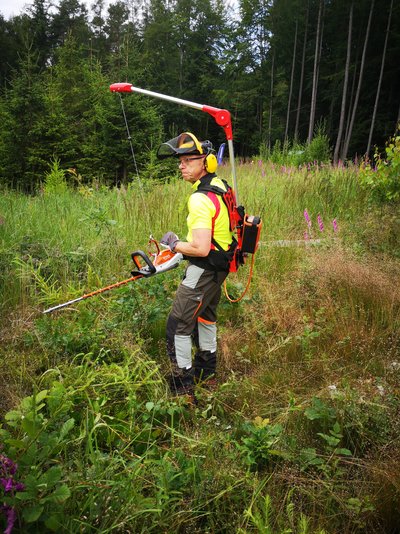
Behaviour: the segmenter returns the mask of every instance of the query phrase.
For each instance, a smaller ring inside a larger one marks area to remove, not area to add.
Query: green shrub
[[[43,188],[45,195],[61,195],[66,192],[68,186],[65,177],[67,172],[61,168],[60,163],[60,158],[55,157],[49,165],[50,171],[45,174],[44,184]]]
[[[313,162],[316,163],[325,163],[330,161],[331,153],[329,142],[329,137],[325,134],[322,126],[319,126],[316,131],[310,143],[305,146],[304,155],[303,157],[304,159],[303,163]]]
[[[288,456],[282,449],[282,437],[283,429],[282,425],[278,424],[270,425],[269,420],[258,417],[251,423],[247,423],[242,427],[245,433],[238,445],[239,449],[244,456],[251,470],[261,469],[276,462],[280,458]]]
[[[66,473],[59,463],[59,455],[64,451],[65,445],[70,438],[70,434],[74,427],[75,421],[67,415],[68,405],[60,406],[58,402],[58,392],[45,390],[24,399],[21,403],[20,407],[7,413],[5,419],[10,430],[0,430],[1,440],[5,449],[5,454],[10,458],[18,461],[20,481],[23,487],[8,497],[7,505],[20,511],[21,519],[27,524],[37,523],[45,526],[52,531],[59,531],[65,521],[64,508],[66,502],[70,496],[70,490],[65,481]],[[46,407],[50,408],[46,415]]]
[[[288,141],[282,144],[278,139],[271,150],[264,143],[260,147],[260,155],[262,159],[267,160],[279,165],[288,165],[296,167],[309,164],[314,164],[329,163],[331,156],[331,151],[329,143],[329,138],[324,132],[324,128],[320,125],[316,130],[315,134],[311,142],[302,144],[297,142],[296,140],[292,142]]]
[[[391,202],[392,203],[400,201],[400,128],[398,133],[387,142],[385,150],[385,156],[383,159],[378,150],[375,151],[374,158],[374,164],[365,159],[361,164],[360,171],[360,183],[369,193],[372,201],[379,203]]]
[[[138,353],[120,364],[102,362],[101,358],[93,358],[89,355],[78,358],[72,363],[45,373],[42,378],[43,383],[49,383],[48,388],[22,400],[19,406],[6,414],[4,427],[0,429],[3,456],[18,464],[18,487],[4,497],[4,503],[17,514],[22,525],[32,531],[60,531],[73,523],[84,513],[87,525],[110,526],[118,524],[122,508],[130,525],[135,525],[135,515],[127,511],[134,499],[136,509],[140,506],[137,517],[148,514],[159,517],[162,510],[178,499],[179,492],[192,485],[197,476],[195,464],[177,452],[174,460],[159,447],[164,442],[168,443],[175,427],[179,426],[186,409],[184,405],[161,398],[164,389],[156,364],[141,358]],[[143,484],[137,469],[143,470],[135,458],[149,459],[145,468],[147,478],[157,480],[153,485]],[[104,505],[104,510],[110,506],[115,513],[99,518],[98,513]],[[115,491],[114,501],[110,502],[113,487]],[[104,493],[106,485],[112,490]]]

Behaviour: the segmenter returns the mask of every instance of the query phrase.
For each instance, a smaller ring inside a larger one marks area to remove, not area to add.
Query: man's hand
[[[175,252],[175,248],[177,243],[178,243],[179,239],[177,235],[171,231],[170,231],[163,235],[163,236],[160,241],[160,244],[163,245],[167,246],[172,252]]]

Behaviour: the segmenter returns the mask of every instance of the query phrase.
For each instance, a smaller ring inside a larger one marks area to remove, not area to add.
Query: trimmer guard
[[[150,277],[156,274],[162,273],[177,267],[183,258],[182,253],[174,253],[167,249],[157,254],[153,263],[147,254],[140,250],[136,251],[131,254],[132,259],[137,269],[131,272],[132,276],[137,276]]]

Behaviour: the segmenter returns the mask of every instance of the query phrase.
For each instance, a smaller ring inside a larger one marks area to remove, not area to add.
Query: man
[[[221,193],[227,190],[225,183],[216,177],[217,162],[210,141],[199,142],[193,134],[183,133],[177,137],[161,145],[158,151],[158,157],[162,158],[174,156],[179,158],[179,168],[183,179],[192,185],[192,193],[189,199],[187,220],[188,232],[186,241],[180,240],[174,232],[167,232],[160,241],[174,252],[182,253],[189,262],[183,281],[178,288],[172,308],[167,321],[167,351],[173,365],[173,370],[170,382],[171,390],[179,394],[192,393],[195,381],[208,381],[215,376],[217,359],[217,340],[216,313],[221,294],[221,286],[228,274],[234,239],[230,227],[229,213],[221,195],[210,192],[210,187],[216,187]],[[192,337],[196,343],[197,351],[192,363]]]

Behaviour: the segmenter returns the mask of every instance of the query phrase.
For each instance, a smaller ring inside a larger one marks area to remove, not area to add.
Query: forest
[[[391,0],[328,1],[324,0],[241,0],[235,5],[217,0],[143,0],[110,3],[106,9],[103,0],[94,1],[90,9],[76,0],[62,0],[55,4],[46,0],[35,0],[18,15],[7,20],[0,14],[0,177],[2,183],[33,192],[52,160],[57,157],[64,168],[72,169],[72,177],[87,183],[95,178],[109,184],[127,182],[133,169],[118,97],[108,93],[110,83],[127,81],[139,87],[228,110],[232,113],[236,153],[244,159],[282,149],[287,153],[300,152],[317,136],[334,162],[372,157],[376,146],[381,150],[388,137],[394,133],[400,112],[400,83],[398,59],[400,54],[400,6]],[[154,157],[154,152],[162,137],[170,138],[183,129],[193,130],[201,138],[211,138],[216,146],[223,141],[223,132],[203,115],[168,104],[129,98],[125,105],[137,162],[145,176],[164,176]]]

